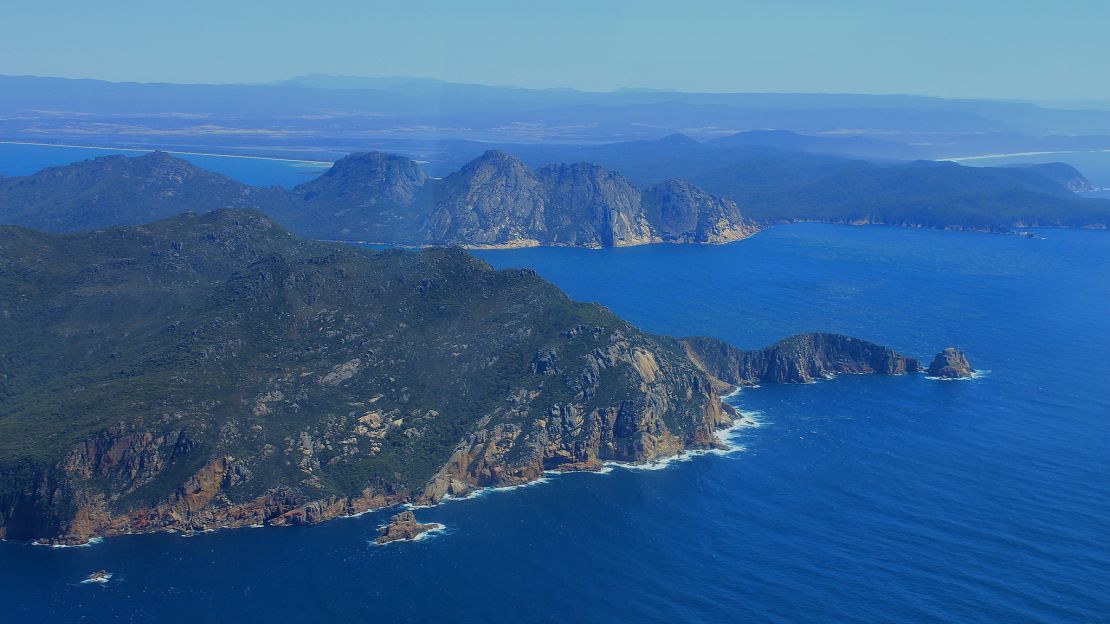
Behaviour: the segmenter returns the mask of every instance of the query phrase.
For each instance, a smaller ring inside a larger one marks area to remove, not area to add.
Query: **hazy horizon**
[[[627,92],[696,94],[701,95],[728,95],[741,94],[764,95],[827,95],[930,98],[953,100],[973,100],[1027,103],[1070,109],[1093,108],[1099,109],[1110,107],[1110,99],[1060,98],[1035,99],[1023,98],[943,96],[929,93],[899,92],[800,91],[701,91],[624,85],[602,90],[581,89],[567,86],[525,86],[514,84],[497,84],[477,82],[462,82],[429,76],[379,75],[353,75],[312,72],[264,82],[226,82],[212,81],[178,82],[162,80],[114,80],[93,76],[72,76],[0,73],[0,77],[24,77],[69,80],[84,80],[120,84],[172,84],[202,86],[295,86],[289,84],[296,80],[318,77],[331,79],[379,81],[406,81],[440,83],[447,85],[455,85],[524,90],[608,94]],[[350,87],[355,89],[372,87]]]
[[[770,6],[749,2],[693,2],[678,9],[664,1],[587,3],[575,0],[552,7],[497,1],[465,6],[439,0],[424,4],[416,18],[390,4],[337,1],[326,12],[293,2],[245,2],[228,5],[202,0],[184,7],[153,6],[128,0],[114,5],[114,10],[67,0],[8,7],[9,23],[21,25],[0,41],[0,74],[102,79],[112,81],[223,84],[260,84],[313,73],[353,76],[425,76],[450,82],[606,92],[625,87],[700,93],[807,93],[914,94],[934,97],[1034,101],[1110,101],[1110,86],[1098,80],[1107,48],[1102,24],[1110,22],[1110,4],[1077,0],[1064,7],[993,0],[969,5],[949,0],[917,6],[867,1],[844,6],[801,0]]]

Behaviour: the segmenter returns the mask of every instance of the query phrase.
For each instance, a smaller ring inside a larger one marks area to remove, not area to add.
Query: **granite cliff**
[[[327,237],[332,226],[318,220],[321,214],[338,214],[330,206],[348,206],[341,238],[405,244],[446,244],[479,247],[511,247],[545,245],[611,247],[663,242],[728,242],[752,235],[759,229],[741,214],[736,204],[679,181],[671,181],[642,190],[618,173],[589,163],[550,165],[533,170],[515,157],[492,149],[439,181],[408,173],[406,191],[398,197],[369,184],[350,191],[351,185],[329,173],[319,179],[293,190],[293,200],[283,206],[278,218],[314,236]],[[400,157],[374,154],[352,156],[338,162],[333,169],[351,168],[350,160],[407,160]],[[416,164],[409,161],[405,171],[412,171]]]

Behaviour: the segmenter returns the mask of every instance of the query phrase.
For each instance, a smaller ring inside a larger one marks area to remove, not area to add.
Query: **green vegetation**
[[[84,234],[52,235],[11,227],[0,228],[0,512],[11,520],[46,479],[65,481],[53,496],[62,501],[103,492],[116,512],[161,502],[211,458],[234,457],[238,472],[223,488],[235,500],[248,500],[278,486],[292,490],[300,501],[355,494],[375,482],[403,490],[421,490],[483,416],[528,428],[557,404],[574,402],[584,413],[633,401],[642,396],[641,381],[623,361],[609,364],[584,392],[582,373],[617,336],[633,347],[648,350],[678,379],[696,372],[674,340],[644,335],[599,306],[574,302],[529,270],[497,271],[461,250],[375,251],[296,238],[259,213],[227,210]],[[676,404],[668,421],[680,435],[701,412],[706,394]],[[542,375],[534,366],[538,353],[557,352],[559,367]]]
[[[750,232],[751,222],[773,223],[803,220],[1000,231],[1029,226],[1104,227],[1110,225],[1110,201],[1083,198],[1073,192],[1090,186],[1077,170],[1061,163],[1022,167],[978,168],[936,161],[878,164],[833,156],[746,145],[702,144],[688,139],[591,146],[564,153],[553,147],[534,157],[591,159],[612,170],[587,164],[531,169],[510,155],[491,151],[441,181],[428,177],[417,163],[405,157],[379,153],[349,155],[324,174],[292,190],[250,187],[159,152],[136,158],[108,157],[47,169],[28,177],[0,179],[0,222],[61,233],[145,222],[190,211],[202,213],[223,208],[258,209],[300,235],[329,240],[356,240],[400,244],[513,244],[530,240],[551,244],[609,245],[664,240],[695,242],[730,240]]]

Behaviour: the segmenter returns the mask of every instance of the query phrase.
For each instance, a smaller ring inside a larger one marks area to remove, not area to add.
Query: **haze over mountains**
[[[454,145],[454,141],[481,141],[510,152],[520,143],[589,143],[661,138],[679,131],[702,141],[751,130],[786,129],[813,136],[867,138],[827,144],[850,156],[876,158],[937,158],[1001,151],[1110,148],[1110,110],[1047,107],[1025,102],[961,100],[902,95],[698,93],[628,89],[599,93],[560,89],[529,89],[460,84],[417,78],[353,78],[315,75],[268,85],[199,85],[145,84],[14,76],[0,77],[0,134],[11,139],[113,145],[153,144],[332,155],[375,148],[438,162],[445,152],[470,159],[482,150]]]

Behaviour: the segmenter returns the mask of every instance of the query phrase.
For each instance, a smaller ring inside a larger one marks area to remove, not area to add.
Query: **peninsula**
[[[861,340],[826,334],[805,335],[750,353],[709,338],[678,340],[644,333],[599,305],[576,303],[528,269],[497,271],[462,250],[380,251],[298,238],[256,211],[218,210],[139,225],[60,235],[7,226],[0,234],[0,537],[70,544],[126,533],[310,523],[404,503],[430,504],[485,487],[527,483],[560,468],[588,469],[606,462],[644,463],[721,444],[715,434],[738,417],[720,395],[749,382],[804,382],[840,372],[902,373],[921,369],[916,360]]]

